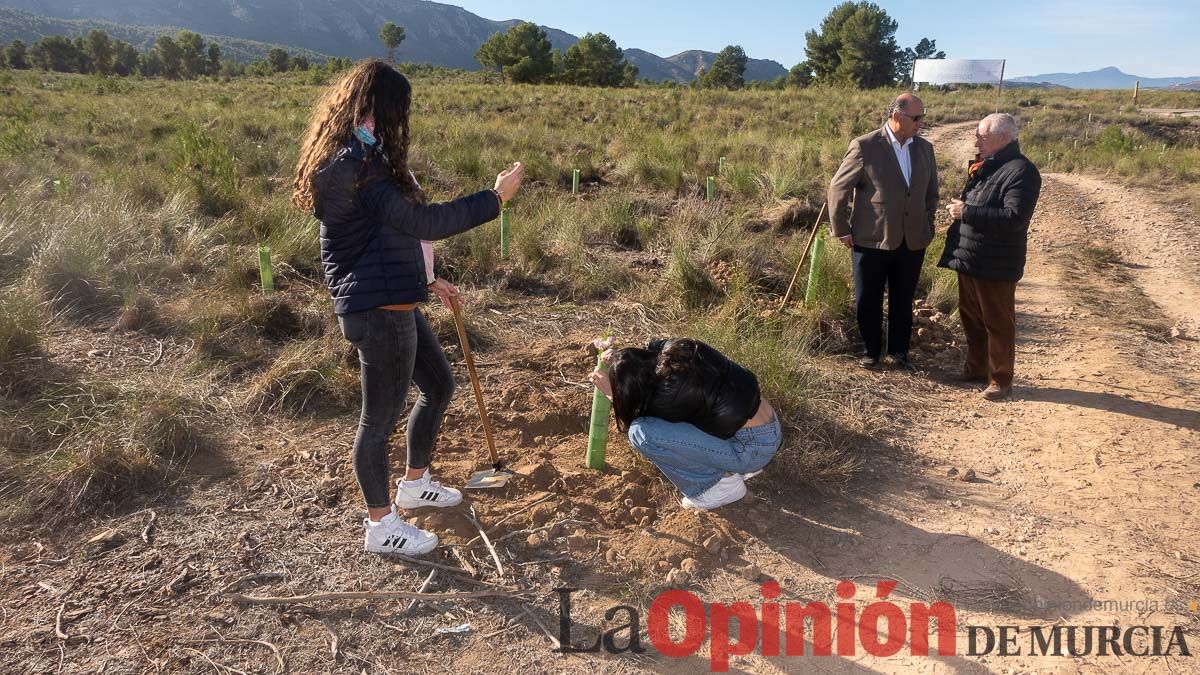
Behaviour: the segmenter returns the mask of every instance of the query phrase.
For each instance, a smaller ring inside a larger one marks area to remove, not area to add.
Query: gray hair
[[[1014,117],[1007,113],[996,113],[986,116],[980,124],[986,129],[988,134],[999,135],[1003,136],[1010,142],[1018,140],[1019,130],[1017,123]]]

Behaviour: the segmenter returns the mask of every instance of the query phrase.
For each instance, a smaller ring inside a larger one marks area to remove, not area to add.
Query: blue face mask
[[[376,145],[378,141],[374,135],[363,126],[361,125],[355,128],[354,133],[357,138],[369,147]]]

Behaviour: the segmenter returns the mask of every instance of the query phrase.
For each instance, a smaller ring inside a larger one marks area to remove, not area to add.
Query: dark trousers
[[[359,350],[362,396],[362,409],[353,451],[354,468],[368,508],[389,506],[389,440],[403,411],[410,382],[416,385],[418,394],[407,424],[407,465],[415,470],[430,466],[435,441],[454,390],[453,373],[428,322],[419,310],[403,311],[374,309],[338,316],[343,335]]]
[[[1013,383],[1015,358],[1015,282],[979,279],[959,272],[959,312],[967,342],[968,350],[964,373],[970,376],[988,377],[991,384],[1007,387]]]
[[[910,346],[912,327],[912,305],[926,249],[909,250],[903,241],[898,249],[889,251],[854,246],[852,254],[852,262],[855,290],[856,317],[866,356],[878,358],[882,353],[883,296],[886,287],[889,300],[888,317],[887,354],[907,356]]]

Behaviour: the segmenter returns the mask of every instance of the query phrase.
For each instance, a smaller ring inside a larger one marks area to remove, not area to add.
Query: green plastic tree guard
[[[260,276],[262,287],[264,293],[271,293],[275,290],[271,266],[270,247],[265,245],[259,246],[259,258]]]
[[[609,423],[610,401],[598,388],[594,388],[586,458],[586,466],[591,469],[600,470],[604,469]],[[604,372],[608,372],[608,366],[598,355],[597,368]]]
[[[707,179],[707,201],[712,202],[714,195],[715,181],[714,177],[710,176]]]
[[[502,210],[500,222],[500,245],[502,258],[507,258],[509,254],[510,217],[509,212],[506,208]]]
[[[573,175],[572,190],[573,194],[579,194],[581,172],[578,168],[573,171]]]
[[[820,233],[814,243],[810,257],[810,263],[808,280],[804,303],[807,306],[813,302],[819,280],[823,270],[820,269],[822,264],[824,241],[824,233]]]

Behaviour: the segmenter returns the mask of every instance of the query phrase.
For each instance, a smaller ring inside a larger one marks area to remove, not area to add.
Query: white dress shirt
[[[911,177],[912,169],[910,152],[909,150],[912,143],[912,138],[907,139],[903,144],[899,142],[890,128],[890,124],[885,123],[884,128],[890,141],[903,175],[906,185],[911,185]]]

